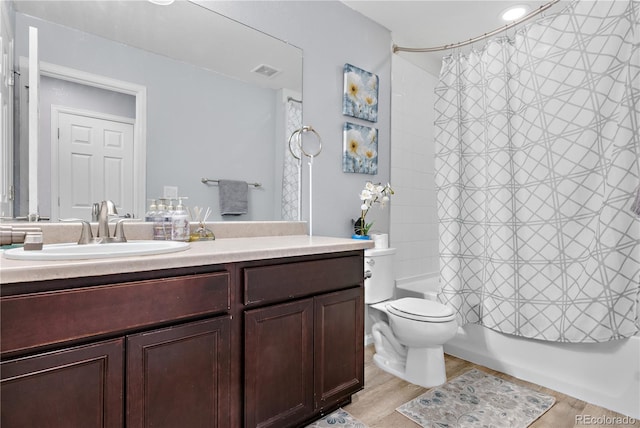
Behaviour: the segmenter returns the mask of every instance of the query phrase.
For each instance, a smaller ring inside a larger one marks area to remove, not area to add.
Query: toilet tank
[[[380,302],[389,299],[393,297],[395,281],[393,266],[393,261],[396,250],[395,248],[374,249],[365,249],[364,265],[365,277],[368,276],[365,272],[369,271],[371,276],[365,280],[364,288],[365,300],[365,304],[370,304]]]

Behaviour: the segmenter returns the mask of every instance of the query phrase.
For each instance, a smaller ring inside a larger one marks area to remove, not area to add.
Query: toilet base
[[[408,381],[405,377],[405,366],[397,362],[384,357],[380,354],[377,353],[373,355],[373,360],[376,365],[377,366],[384,371],[402,379]]]
[[[446,374],[443,349],[441,345],[436,347],[418,348],[409,348],[407,354],[406,364],[386,357],[378,353],[374,354],[373,359],[375,364],[381,369],[410,383],[421,386],[425,388],[429,388],[440,385],[446,382]]]
[[[446,375],[443,346],[432,346],[434,347],[416,348],[409,348],[407,353],[406,376],[409,382],[428,388],[440,385],[446,382]]]

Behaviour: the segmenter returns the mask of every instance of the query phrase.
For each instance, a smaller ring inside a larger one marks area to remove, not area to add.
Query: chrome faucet
[[[100,210],[100,203],[96,202],[97,203],[93,203],[92,208],[92,222],[98,222],[98,218]]]
[[[109,223],[109,217],[112,216],[117,215],[117,210],[115,204],[110,200],[105,200],[100,203],[100,208],[98,214],[98,225],[97,238],[106,238],[107,240],[110,238]]]
[[[78,243],[79,245],[100,243],[101,241],[100,239],[94,238],[91,227],[91,224],[87,221],[82,219],[76,218],[60,218],[59,220],[63,222],[80,222],[82,226],[81,234]]]
[[[78,244],[84,244],[97,243],[95,238],[93,236],[90,223],[86,221],[82,220],[80,220],[82,224],[82,228],[81,235],[79,239]]]
[[[109,228],[109,217],[117,215],[116,205],[111,200],[106,200],[99,203],[94,204],[94,207],[99,204],[98,219],[98,228],[96,237],[93,236],[91,225],[88,221],[76,218],[62,219],[59,220],[68,222],[75,221],[79,221],[82,225],[82,229],[78,244],[104,244],[114,242],[127,242],[124,232],[124,226],[125,218],[119,219],[116,224],[113,237],[111,236]]]
[[[116,224],[113,237],[110,235],[109,224],[109,217],[117,215],[117,210],[114,202],[110,200],[105,200],[100,203],[100,208],[98,214],[98,225],[97,238],[101,243],[118,242],[126,242],[127,240],[124,233],[124,223],[125,219],[119,219]]]
[[[117,220],[114,231],[114,236],[110,238],[110,242],[127,242],[127,240],[124,233],[124,222],[127,220],[124,218]]]

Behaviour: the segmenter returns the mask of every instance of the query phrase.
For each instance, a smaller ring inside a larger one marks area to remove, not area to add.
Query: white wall
[[[388,30],[337,1],[206,1],[198,0],[197,3],[286,41],[303,49],[303,123],[314,127],[322,135],[323,147],[321,155],[315,160],[313,181],[314,235],[322,235],[348,237],[352,234],[351,220],[359,215],[359,194],[367,180],[385,183],[390,179],[390,146],[391,38]],[[346,62],[379,75],[379,98],[378,123],[372,123],[342,116],[343,67]],[[377,176],[342,173],[342,129],[345,121],[377,127],[379,131],[379,167]],[[387,232],[389,228],[389,209],[377,210],[370,218],[375,221],[374,229]],[[308,198],[305,190],[302,204],[303,220],[308,219]],[[305,164],[303,190],[308,187],[306,179],[308,172]]]
[[[438,247],[438,229],[436,196],[434,178],[434,142],[433,138],[434,104],[434,89],[437,81],[435,77],[398,55],[392,55],[392,126],[391,181],[396,192],[391,207],[390,238],[391,245],[397,249],[395,270],[397,280],[434,273],[439,270]]]

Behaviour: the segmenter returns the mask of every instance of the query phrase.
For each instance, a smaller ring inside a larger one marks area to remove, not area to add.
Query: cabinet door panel
[[[229,310],[229,289],[230,278],[227,272],[214,273],[73,289],[6,297],[0,300],[0,333],[2,337],[0,344],[2,354],[20,352],[44,346],[105,334],[112,334],[162,323],[175,322],[181,319],[223,312]]]
[[[314,346],[315,376],[315,409],[319,409],[333,405],[364,387],[364,324],[363,289],[360,287],[343,291],[323,295],[315,297],[315,342]]]
[[[2,378],[0,382],[1,406],[0,424],[3,428],[20,427],[81,427],[85,428],[98,427],[123,427],[123,357],[124,349],[123,338],[109,341],[6,361],[0,364]]]
[[[312,356],[313,308],[312,298],[245,312],[245,427],[281,427],[293,426],[313,413],[313,360]]]
[[[315,294],[356,286],[363,282],[362,267],[364,262],[362,256],[349,256],[318,260],[244,268],[244,302],[247,306],[288,300],[299,297],[305,297]]]
[[[127,427],[165,427],[169,428],[182,427],[196,428],[203,427],[229,427],[230,322],[230,318],[225,317],[129,336],[127,340]]]

